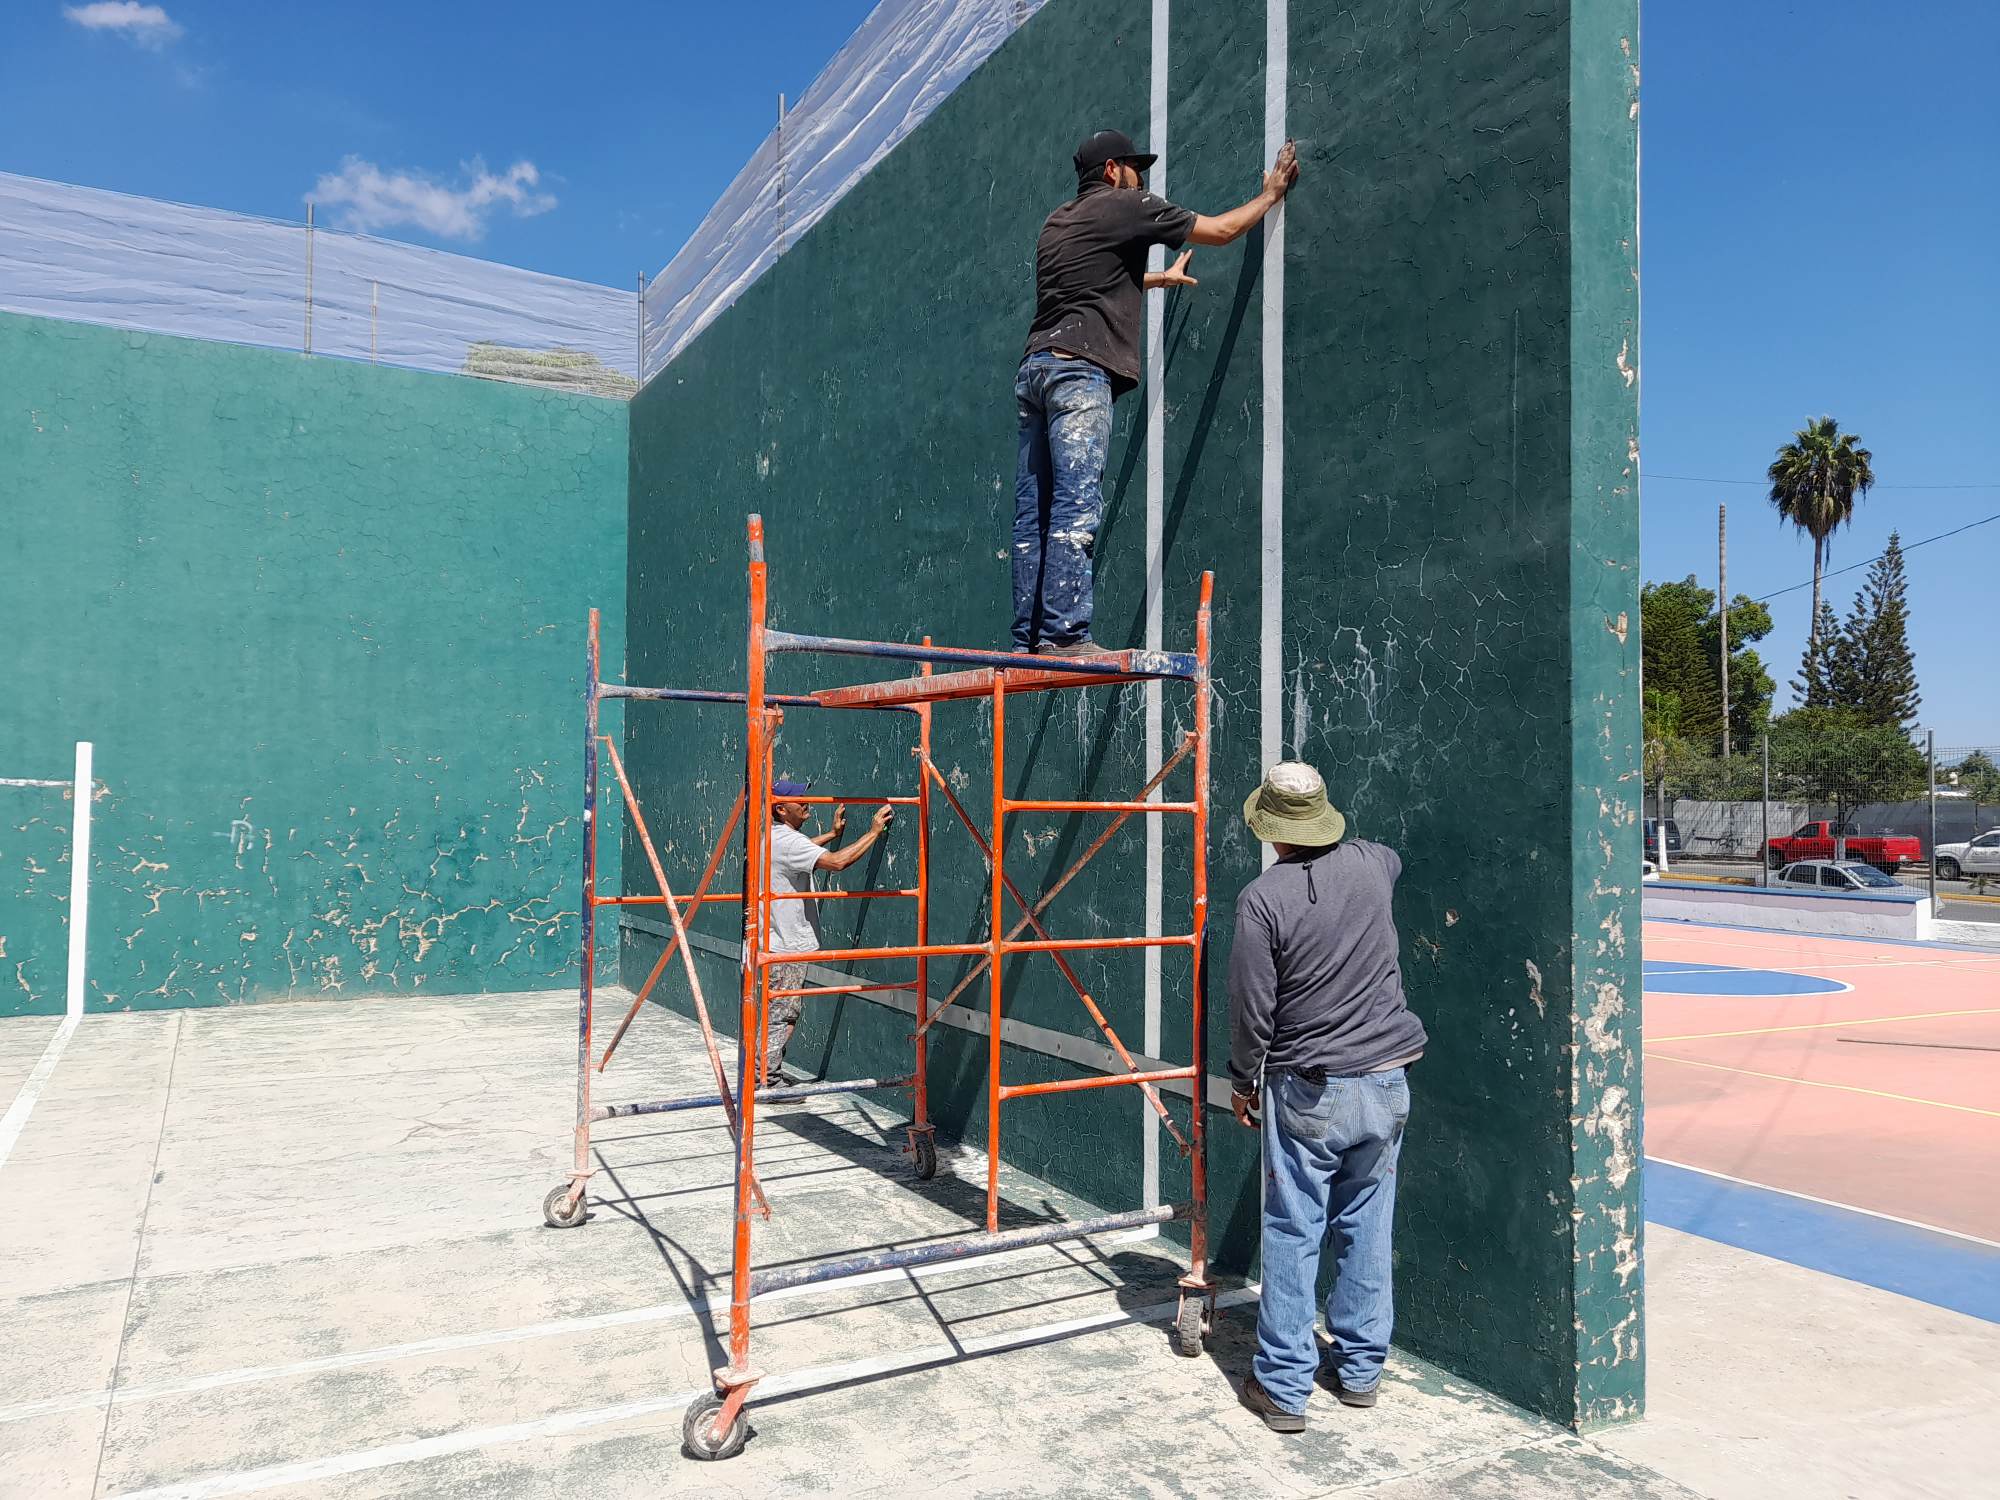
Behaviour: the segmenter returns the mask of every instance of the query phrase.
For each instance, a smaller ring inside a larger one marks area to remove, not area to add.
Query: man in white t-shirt
[[[851,866],[882,837],[893,818],[893,809],[886,803],[876,811],[868,830],[844,848],[834,849],[846,826],[845,805],[837,805],[827,833],[809,837],[801,830],[812,814],[802,798],[809,792],[809,783],[781,778],[773,784],[773,805],[767,856],[771,890],[778,895],[816,891],[815,871],[839,872]],[[820,947],[818,901],[787,899],[771,902],[771,952],[810,952]],[[763,1078],[776,1082],[783,1055],[802,1010],[801,998],[791,995],[771,1000]],[[778,991],[804,987],[806,964],[778,964],[771,968],[771,990]]]

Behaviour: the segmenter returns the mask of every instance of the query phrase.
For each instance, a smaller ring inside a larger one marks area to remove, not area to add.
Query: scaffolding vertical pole
[[[736,1185],[729,1345],[730,1363],[725,1373],[725,1403],[718,1411],[714,1432],[726,1434],[754,1377],[749,1368],[750,1325],[751,1200],[756,1102],[754,1046],[757,1038],[764,937],[762,911],[767,911],[765,859],[770,811],[766,775],[765,656],[764,643],[767,579],[761,515],[753,514],[748,519],[749,583],[749,630],[746,707],[747,838],[744,890],[755,893],[745,936],[747,959],[742,971],[739,1022],[739,1095],[741,1114]]]
[[[989,1233],[998,1231],[1001,1087],[1001,1039],[1004,929],[1003,924],[1003,890],[1005,779],[1005,675],[995,671],[992,685],[993,821],[991,850],[989,931],[991,943],[989,966],[989,1019],[987,1123],[988,1182],[986,1228]]]
[[[590,1067],[594,990],[594,953],[596,913],[597,746],[600,709],[600,615],[593,607],[588,616],[584,766],[584,820],[579,989],[577,1109],[570,1206],[580,1203],[590,1168]]]
[[[929,944],[930,824],[932,704],[928,702],[918,705],[917,891],[915,917],[915,941],[920,950]],[[916,1013],[915,1054],[913,1062],[913,1135],[930,1134],[927,1067],[929,990],[928,985],[928,956],[920,952],[916,960]],[[932,664],[927,661],[920,665],[920,676],[931,676]],[[927,634],[922,641],[927,648],[933,643]]]
[[[771,921],[774,903],[770,875],[771,816],[768,807],[758,825],[762,848],[759,867],[762,874],[757,890],[760,953],[771,953]],[[754,1050],[756,1086],[762,1088],[770,1082],[766,1076],[771,998],[774,976],[768,967],[760,965],[756,978],[758,982],[757,1026]],[[765,714],[763,781],[768,802],[775,781],[775,743],[782,718],[782,711],[770,711]]]
[[[1203,572],[1196,625],[1195,741],[1192,831],[1191,1064],[1194,1075],[1192,1081],[1191,1159],[1190,1282],[1203,1287],[1207,1286],[1206,1067],[1206,942],[1208,915],[1207,860],[1210,759],[1210,663],[1213,572]]]

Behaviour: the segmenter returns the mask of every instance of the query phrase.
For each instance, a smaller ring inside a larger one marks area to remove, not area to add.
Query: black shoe
[[[1041,656],[1068,658],[1086,657],[1109,654],[1108,649],[1097,644],[1090,637],[1086,636],[1075,641],[1063,644],[1043,643],[1035,649],[1035,654]]]
[[[1254,1376],[1245,1377],[1239,1395],[1242,1404],[1262,1418],[1268,1428],[1276,1432],[1288,1434],[1302,1433],[1306,1425],[1305,1414],[1291,1412],[1279,1407]]]

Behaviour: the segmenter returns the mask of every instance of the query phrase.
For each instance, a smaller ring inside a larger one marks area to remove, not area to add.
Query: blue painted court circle
[[[1852,988],[1843,982],[1797,972],[1651,959],[1643,963],[1643,988],[1646,993],[1738,997],[1779,997],[1842,993]]]

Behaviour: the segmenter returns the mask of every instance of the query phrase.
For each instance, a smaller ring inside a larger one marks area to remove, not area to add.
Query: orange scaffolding
[[[717,1460],[739,1452],[747,1436],[744,1403],[762,1375],[750,1362],[752,1302],[784,1288],[1172,1221],[1190,1224],[1190,1254],[1173,1333],[1177,1353],[1197,1355],[1213,1321],[1214,1288],[1208,1273],[1204,1023],[1212,574],[1202,575],[1193,654],[1128,650],[1072,659],[839,638],[776,631],[767,624],[768,579],[762,519],[749,517],[748,685],[745,693],[608,684],[601,681],[597,613],[590,616],[585,756],[585,821],[575,1158],[572,1174],[543,1203],[547,1223],[564,1228],[584,1222],[593,1122],[621,1116],[707,1107],[722,1108],[737,1149],[728,1365],[714,1372],[715,1390],[690,1406],[682,1428],[689,1453]],[[752,1219],[771,1213],[755,1173],[756,1122],[760,1104],[880,1089],[909,1090],[912,1116],[906,1148],[920,1179],[935,1174],[937,1159],[928,1098],[928,1034],[936,1022],[983,974],[987,982],[987,1196],[984,1232],[954,1240],[759,1271],[752,1264]],[[772,891],[767,860],[774,737],[787,709],[899,711],[915,718],[918,782],[914,795],[788,798],[819,803],[888,803],[916,808],[916,885],[904,889],[787,893]],[[1020,1097],[1121,1085],[1138,1086],[1192,1166],[1189,1201],[1002,1232],[999,1228],[1000,1117],[1003,1103]],[[1006,709],[1009,696],[1144,681],[1186,681],[1193,690],[1193,728],[1132,799],[1118,801],[1020,799],[1006,791]],[[615,746],[598,728],[599,705],[608,699],[742,704],[746,717],[745,782],[692,894],[675,897]],[[1192,824],[1190,929],[1185,933],[1070,939],[1052,937],[1041,918],[1056,896],[1133,815],[1186,815]],[[772,999],[910,991],[916,1015],[909,1075],[785,1085],[762,1076]],[[1124,1071],[1020,1085],[1002,1082],[1005,959],[1028,953],[1048,953]],[[1141,1068],[1065,955],[1072,952],[1149,947],[1189,950],[1191,1059],[1186,1066]],[[716,1089],[713,1094],[629,1104],[592,1106],[591,1086],[676,954],[681,958]],[[596,909],[631,905],[664,905],[672,934],[595,1066],[592,1049]],[[932,793],[936,792],[967,831],[990,869],[988,939],[974,943],[932,943],[929,937]],[[784,899],[914,901],[915,943],[780,953],[770,946],[772,906]],[[732,1089],[687,940],[686,924],[704,904],[738,902],[745,942],[740,982],[736,1080]],[[932,708],[940,702],[982,700],[992,706],[991,830],[983,832],[931,758]],[[1094,842],[1033,903],[1004,869],[1005,829],[1010,815],[1114,814]],[[601,743],[657,888],[652,895],[601,897],[596,894],[596,800]],[[917,664],[916,675],[789,696],[767,692],[767,660],[780,652],[900,659]],[[912,979],[771,988],[776,965],[854,963],[914,959]],[[739,822],[744,823],[742,891],[716,894],[708,890]],[[941,1003],[931,1004],[929,961],[942,956],[979,959]],[[1185,1082],[1194,1102],[1185,1135],[1168,1110],[1157,1085]],[[1177,766],[1191,756],[1194,788],[1187,801],[1165,801],[1156,794]],[[1004,919],[1010,898],[1021,914],[1010,929]]]

